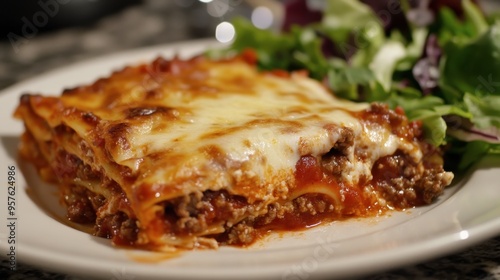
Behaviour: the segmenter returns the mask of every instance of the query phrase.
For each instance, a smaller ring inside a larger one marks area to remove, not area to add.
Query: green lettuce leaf
[[[482,128],[495,127],[500,128],[500,96],[488,96],[480,97],[472,95],[473,94],[466,93],[464,97],[464,101],[465,105],[468,110],[472,115],[472,121],[478,128]]]
[[[500,95],[500,64],[500,22],[498,22],[480,37],[466,44],[450,42],[446,47],[446,58],[442,70],[440,85],[445,89],[446,99],[452,102],[461,102],[461,97],[467,92],[477,96],[481,96],[493,94]]]

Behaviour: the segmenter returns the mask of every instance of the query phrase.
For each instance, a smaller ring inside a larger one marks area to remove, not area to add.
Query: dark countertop
[[[84,61],[91,58],[130,49],[198,38],[212,37],[215,25],[222,20],[227,20],[232,13],[244,14],[246,10],[242,1],[229,1],[229,13],[224,16],[210,17],[205,11],[205,6],[193,0],[162,1],[148,0],[139,5],[132,6],[84,27],[72,27],[45,33],[41,33],[21,42],[12,43],[7,40],[0,41],[0,89],[50,70],[76,62]],[[415,265],[366,277],[365,279],[401,279],[414,278],[437,279],[500,279],[500,235],[462,252]],[[17,271],[10,273],[7,261],[2,260],[0,267],[0,279],[61,279],[74,280],[79,278],[41,270],[26,264],[18,263]],[[190,8],[183,7],[189,3],[194,3]]]

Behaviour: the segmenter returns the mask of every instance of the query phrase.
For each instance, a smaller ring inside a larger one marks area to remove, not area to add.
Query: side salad
[[[226,56],[252,48],[257,52],[258,66],[263,69],[307,70],[311,77],[321,81],[331,89],[337,96],[359,102],[385,102],[393,109],[398,106],[403,108],[410,120],[421,120],[427,140],[437,146],[444,145],[450,168],[456,171],[464,171],[486,154],[500,154],[500,16],[491,15],[486,16],[481,9],[479,1],[465,0],[435,0],[431,1],[389,0],[343,0],[315,1],[298,0],[288,2],[283,30],[279,32],[255,28],[247,19],[238,18],[233,21],[237,37],[228,49],[215,51],[209,55]]]

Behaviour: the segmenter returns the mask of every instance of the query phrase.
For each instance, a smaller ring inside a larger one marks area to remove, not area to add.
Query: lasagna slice
[[[421,126],[416,122],[409,122],[401,110],[390,111],[385,105],[352,103],[335,98],[324,86],[300,72],[287,73],[282,71],[259,72],[253,63],[242,57],[218,61],[197,57],[187,60],[159,58],[150,63],[125,68],[91,84],[64,91],[60,97],[24,94],[14,115],[23,121],[26,129],[20,147],[21,156],[35,165],[43,179],[59,185],[69,221],[93,225],[94,235],[110,238],[114,244],[156,250],[211,248],[224,244],[245,246],[270,231],[300,229],[334,220],[380,214],[389,209],[401,209],[431,203],[452,180],[453,175],[443,170],[441,152],[424,141]]]

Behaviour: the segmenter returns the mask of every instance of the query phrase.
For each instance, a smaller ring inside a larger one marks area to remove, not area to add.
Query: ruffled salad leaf
[[[445,145],[448,155],[460,158],[455,167],[459,171],[465,170],[486,154],[500,154],[500,13],[487,17],[481,9],[479,1],[465,0],[436,0],[430,1],[394,0],[290,0],[286,6],[285,27],[282,31],[258,29],[245,19],[239,18],[233,21],[236,31],[236,38],[229,48],[216,55],[233,55],[251,47],[257,54],[257,64],[262,69],[307,70],[310,76],[321,81],[340,97],[361,102],[385,102],[393,108],[402,107],[410,120],[418,120],[422,122],[427,141],[437,146]]]

